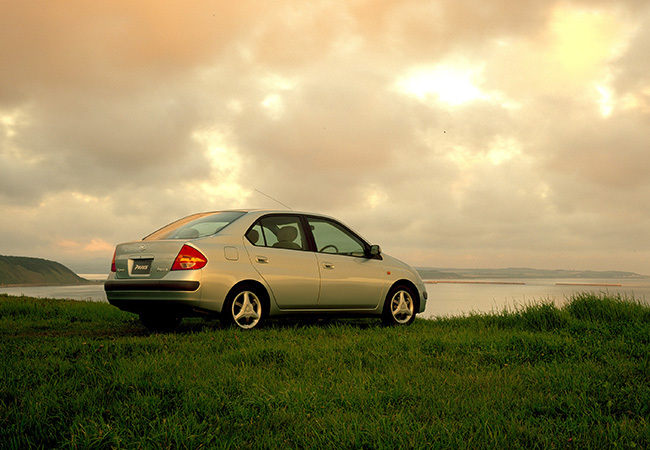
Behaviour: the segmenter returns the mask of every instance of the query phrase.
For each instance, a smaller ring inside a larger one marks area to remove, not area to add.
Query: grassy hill
[[[0,285],[64,285],[86,283],[86,279],[80,277],[63,265],[57,262],[38,258],[9,256],[0,255]]]
[[[578,295],[559,308],[551,302],[532,305],[514,311],[434,320],[416,319],[411,327],[384,327],[375,319],[312,322],[270,321],[265,328],[245,331],[198,318],[185,319],[175,334],[150,334],[134,315],[100,302],[33,299],[0,295],[0,448],[143,449],[424,449],[650,449],[650,306],[612,296]]]

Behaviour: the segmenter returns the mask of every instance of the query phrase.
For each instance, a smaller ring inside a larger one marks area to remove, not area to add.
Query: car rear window
[[[226,211],[228,212],[208,213],[201,213],[192,215],[176,221],[164,227],[145,237],[143,240],[182,239],[194,239],[214,235],[246,213],[239,211]]]

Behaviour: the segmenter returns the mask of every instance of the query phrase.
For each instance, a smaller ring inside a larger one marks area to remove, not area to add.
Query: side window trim
[[[303,229],[303,233],[306,238],[307,250],[313,252],[317,252],[317,249],[315,239],[313,235],[311,227],[308,220],[310,216],[305,215],[301,214],[299,215],[301,223]]]
[[[248,242],[257,247],[266,247],[266,240],[259,218],[251,225],[244,235]],[[258,235],[256,239],[251,239],[251,232],[254,232]],[[259,227],[259,231],[255,229]]]

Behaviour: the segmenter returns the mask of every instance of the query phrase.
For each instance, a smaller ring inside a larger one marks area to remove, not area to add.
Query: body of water
[[[422,317],[456,316],[476,312],[482,313],[502,310],[506,307],[512,309],[533,303],[551,300],[559,307],[576,293],[582,292],[619,294],[637,299],[650,304],[650,278],[626,279],[574,279],[528,278],[524,279],[447,280],[427,285],[429,299],[426,310]]]
[[[14,296],[22,296],[42,298],[52,298],[91,301],[108,302],[104,291],[103,284],[93,284],[91,285],[50,286],[2,287],[0,287],[0,294],[5,293]]]
[[[474,312],[502,311],[504,307],[513,308],[541,301],[552,300],[559,307],[576,292],[600,292],[617,293],[640,300],[650,304],[650,278],[639,279],[548,279],[470,280],[448,280],[426,284],[429,295],[426,311],[420,317],[457,316]],[[0,293],[6,293],[10,295],[49,298],[64,298],[78,300],[108,302],[102,284],[90,285],[18,287],[1,287]],[[105,280],[107,275],[84,274],[80,276],[90,280]]]

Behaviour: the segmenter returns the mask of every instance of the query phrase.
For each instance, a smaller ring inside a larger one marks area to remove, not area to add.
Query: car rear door
[[[252,265],[264,279],[270,288],[277,304],[280,309],[289,310],[313,309],[317,307],[320,287],[320,277],[316,255],[309,248],[299,216],[288,214],[274,214],[259,219],[249,231],[246,236],[248,243],[247,248]]]

